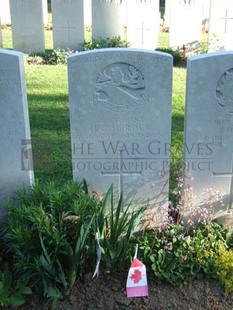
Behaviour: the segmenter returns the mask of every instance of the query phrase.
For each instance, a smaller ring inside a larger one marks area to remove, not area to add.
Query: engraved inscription
[[[144,78],[142,74],[136,67],[126,63],[116,63],[108,66],[97,76],[94,97],[94,104],[117,112],[122,112],[131,110],[143,105],[146,103],[145,86]]]
[[[190,6],[193,6],[195,4],[195,0],[180,0],[180,4],[184,6],[188,6],[186,7]]]
[[[216,95],[217,101],[220,107],[226,112],[233,114],[233,69],[230,69],[223,74],[219,81],[217,85],[216,91]]]
[[[7,87],[7,86],[12,87],[17,87],[18,85],[17,86],[17,81],[16,79],[7,77],[7,75],[5,71],[1,70],[0,71],[0,85],[3,85]]]

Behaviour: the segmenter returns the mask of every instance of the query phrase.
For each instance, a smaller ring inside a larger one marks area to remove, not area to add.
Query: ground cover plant
[[[143,213],[143,208],[133,214],[130,207],[121,213],[121,199],[115,206],[113,202],[113,190],[111,186],[105,197],[100,197],[88,192],[88,186],[85,182],[81,183],[71,182],[72,176],[67,75],[67,69],[64,65],[67,51],[48,51],[51,55],[46,54],[35,62],[48,58],[49,63],[57,64],[61,59],[61,66],[47,65],[39,66],[25,63],[30,120],[35,166],[35,174],[37,181],[31,191],[27,192],[23,190],[19,193],[18,206],[9,204],[7,216],[1,232],[1,248],[0,255],[4,258],[0,262],[0,306],[20,306],[33,289],[34,295],[44,295],[48,307],[59,309],[59,300],[66,297],[68,292],[74,289],[79,280],[84,281],[87,274],[93,274],[96,264],[96,232],[98,234],[101,257],[99,267],[102,274],[112,274],[113,270],[126,275],[134,250],[135,243],[139,243],[139,257],[147,266],[150,283],[168,283],[174,286],[182,285],[198,278],[211,278],[221,282],[230,294],[233,290],[232,262],[233,258],[233,240],[232,233],[211,220],[202,219],[198,225],[185,227],[175,215],[180,198],[176,193],[179,174],[182,168],[182,152],[184,125],[184,106],[186,69],[175,67],[173,72],[172,123],[172,131],[170,199],[173,203],[173,212],[169,215],[171,221],[169,225],[158,230],[147,230],[141,233],[133,233]],[[135,301],[134,308],[149,309],[145,301],[145,308]],[[167,33],[162,33],[162,41],[166,42]],[[6,27],[3,33],[7,37],[10,30]],[[125,309],[126,305],[120,304],[119,309]],[[163,43],[160,48],[166,48],[166,43]],[[11,47],[11,43],[8,39],[7,47]],[[60,304],[63,309],[68,307]],[[52,36],[50,31],[47,36]],[[95,282],[97,287],[100,282]],[[76,295],[81,295],[80,290]]]

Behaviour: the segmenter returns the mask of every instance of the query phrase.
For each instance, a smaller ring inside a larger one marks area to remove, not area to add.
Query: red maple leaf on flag
[[[140,281],[142,278],[142,274],[140,270],[136,269],[132,275],[131,274],[130,279],[134,281],[135,284],[140,282]]]

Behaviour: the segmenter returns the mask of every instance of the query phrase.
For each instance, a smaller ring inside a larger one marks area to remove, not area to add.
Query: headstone
[[[202,0],[172,0],[170,3],[170,16],[169,39],[169,45],[171,48],[178,49],[182,48],[184,46],[193,44],[201,41],[202,31],[202,11],[203,7],[202,4]]]
[[[211,7],[210,18],[209,41],[210,47],[210,51],[221,50],[232,50],[233,48],[232,35],[233,37],[233,1],[225,0],[220,1],[216,0],[212,0]]]
[[[9,0],[1,0],[0,3],[0,15],[2,24],[9,24],[11,23],[11,19],[10,10]]]
[[[132,0],[127,2],[127,41],[130,43],[130,47],[136,48],[155,49],[158,44],[158,38],[160,18],[159,5],[159,0]]]
[[[92,36],[95,40],[96,38],[101,37],[105,39],[119,36],[124,40],[126,28],[126,0],[92,0]]]
[[[163,222],[167,217],[168,182],[169,176],[169,150],[171,123],[171,93],[172,57],[167,54],[137,49],[111,48],[76,54],[68,58],[69,93],[73,168],[73,178],[81,180],[85,178],[91,189],[104,195],[112,183],[117,197],[123,192],[124,205],[132,200],[134,205],[140,207],[148,202],[147,221],[153,225]]]
[[[48,22],[48,2],[47,0],[43,0],[42,4],[43,6],[43,20],[44,24],[47,24]]]
[[[209,29],[209,25],[210,11],[210,5],[212,0],[203,0],[202,18],[202,27],[203,31],[205,31],[207,33]]]
[[[187,177],[185,181],[186,188],[189,183],[193,188],[194,201],[192,202],[194,207],[201,207],[207,203],[203,192],[213,193],[216,197],[218,191],[224,195],[224,206],[223,208],[218,204],[218,208],[223,210],[222,214],[219,210],[215,210],[216,216],[220,216],[226,214],[227,210],[233,212],[233,108],[233,96],[232,92],[233,78],[233,52],[219,52],[193,57],[188,60],[187,77],[187,94],[185,128],[185,154],[184,161],[187,169],[190,173],[191,180]],[[232,220],[232,214],[227,214],[227,221]],[[209,201],[213,200],[214,195]]]
[[[0,20],[0,48],[4,47],[3,46],[2,35],[1,22],[1,17]]]
[[[164,26],[165,28],[169,28],[170,20],[170,8],[171,0],[165,0],[165,6],[164,21]]]
[[[69,48],[71,50],[77,50],[81,48],[84,41],[84,17],[83,0],[52,0],[52,8],[53,30],[53,39],[54,49],[59,48],[65,49]]]
[[[1,218],[3,209],[2,209],[8,198],[13,198],[15,195],[15,191],[18,190],[24,186],[27,187],[31,186],[33,181],[33,171],[31,155],[31,143],[26,90],[23,54],[13,51],[9,51],[1,49],[0,54],[0,128],[1,126],[0,135],[1,146],[0,153],[0,200]]]
[[[10,0],[10,5],[12,24],[13,49],[26,53],[37,52],[43,52],[45,49],[44,34],[43,15],[43,11],[42,0]]]

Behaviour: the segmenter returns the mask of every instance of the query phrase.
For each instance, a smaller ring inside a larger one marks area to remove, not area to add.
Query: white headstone
[[[207,32],[209,28],[209,24],[210,12],[210,5],[212,0],[203,0],[202,18],[202,29]]]
[[[169,46],[175,49],[183,48],[181,46],[193,44],[201,41],[202,31],[202,11],[203,7],[202,4],[202,0],[172,0],[170,4],[170,13],[169,36]]]
[[[52,0],[52,9],[53,31],[53,39],[54,49],[59,48],[65,49],[69,48],[71,50],[76,50],[80,49],[84,41],[84,17],[83,0]]]
[[[90,26],[92,23],[92,0],[85,0],[83,4],[84,6],[84,25],[86,26]]]
[[[10,9],[9,0],[1,0],[0,3],[0,15],[2,24],[10,24],[11,22]]]
[[[184,159],[187,170],[189,170],[193,180],[186,178],[185,182],[186,186],[190,183],[193,188],[193,193],[196,198],[193,202],[194,206],[202,206],[205,202],[202,192],[210,188],[212,193],[216,193],[218,189],[224,196],[224,212],[228,209],[233,211],[233,96],[232,92],[233,78],[233,52],[219,52],[193,57],[188,60],[187,77],[187,91],[185,130],[185,155]],[[230,218],[230,214],[226,216]]]
[[[99,37],[106,38],[118,37],[119,36],[124,39],[126,28],[126,0],[92,0],[92,36],[95,40]]]
[[[165,0],[165,6],[164,21],[164,27],[165,27],[169,28],[170,20],[170,8],[171,0]]]
[[[0,155],[0,206],[2,207],[6,202],[8,198],[13,198],[16,190],[18,190],[24,186],[27,187],[31,186],[33,181],[33,171],[31,153],[31,143],[26,90],[23,55],[19,52],[9,51],[1,49],[0,52],[0,114],[0,140],[1,144]]]
[[[42,4],[43,6],[43,20],[44,24],[47,24],[48,22],[48,2],[47,0],[43,0]]]
[[[73,178],[81,180],[85,178],[91,189],[104,194],[113,182],[116,196],[123,192],[123,199],[125,204],[132,200],[137,207],[144,205],[148,202],[147,220],[155,223],[162,222],[167,216],[168,182],[169,174],[169,150],[171,123],[171,93],[172,57],[167,54],[142,50],[118,48],[113,48],[80,53],[68,58],[69,91],[72,147],[73,171]]]
[[[27,53],[36,52],[43,52],[45,49],[44,34],[43,15],[43,11],[42,0],[10,0],[10,5],[12,25],[13,50],[16,50]]]
[[[233,1],[225,0],[217,1],[219,0],[212,0],[211,6],[210,21],[209,38],[210,50],[215,51],[213,50],[218,50],[222,49],[227,50],[233,50],[233,44],[232,40],[233,34]]]
[[[127,2],[127,41],[130,43],[130,47],[136,48],[155,49],[158,44],[158,38],[160,18],[159,5],[159,0],[132,0]]]

